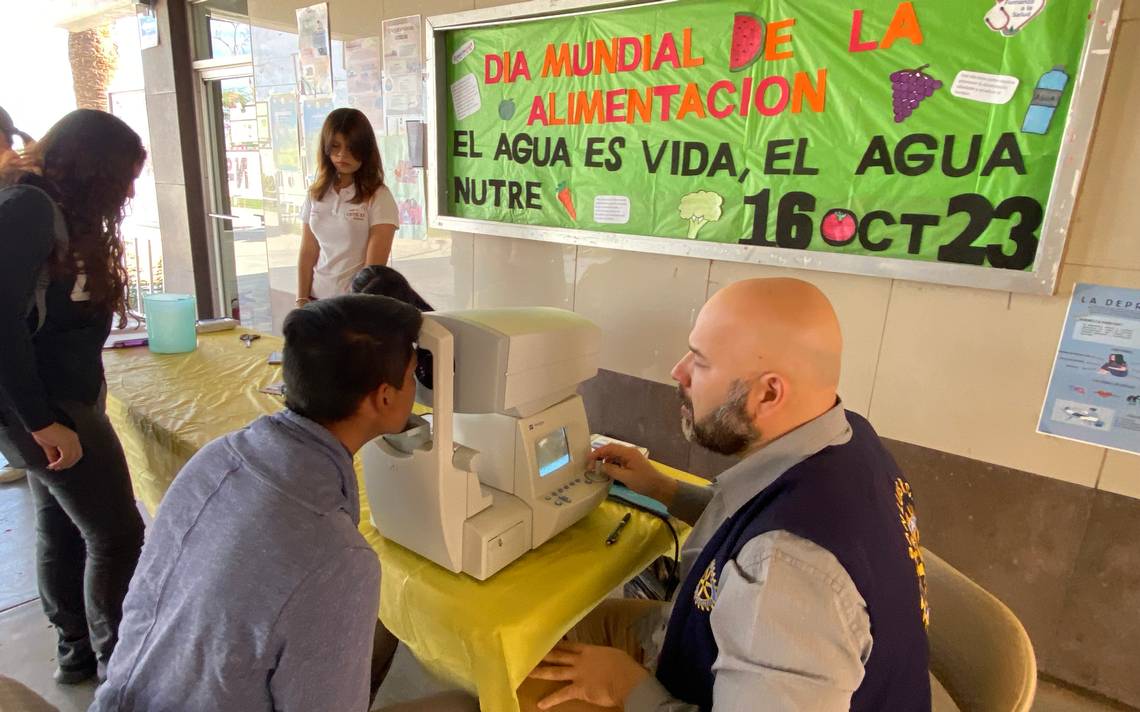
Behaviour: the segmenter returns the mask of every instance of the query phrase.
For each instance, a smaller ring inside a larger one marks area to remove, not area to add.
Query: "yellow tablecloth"
[[[672,537],[660,519],[635,511],[618,544],[608,547],[603,542],[627,508],[608,500],[583,520],[485,582],[449,572],[419,556],[382,538],[373,526],[357,460],[362,510],[360,530],[381,559],[382,572],[380,619],[432,672],[479,695],[483,710],[501,712],[517,709],[516,688],[555,642],[605,596],[673,546]],[[108,412],[127,453],[136,495],[152,515],[181,466],[204,444],[282,407],[281,398],[261,393],[257,389],[281,380],[281,368],[267,365],[268,354],[283,347],[278,337],[262,336],[247,349],[238,338],[240,331],[200,335],[197,352],[179,355],[156,355],[143,348],[106,351],[104,358],[108,387]],[[672,475],[701,483],[701,479],[670,469]]]

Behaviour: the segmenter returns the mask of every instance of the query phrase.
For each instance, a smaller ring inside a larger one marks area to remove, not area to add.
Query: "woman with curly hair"
[[[0,345],[0,443],[7,458],[27,470],[36,513],[38,586],[44,612],[59,633],[57,683],[75,684],[101,673],[116,644],[122,604],[140,552],[144,529],[135,505],[123,449],[105,413],[105,386],[101,352],[115,316],[125,322],[127,283],[120,226],[146,156],[140,137],[121,120],[101,111],[79,110],[66,115],[31,149],[26,162],[0,176]]]

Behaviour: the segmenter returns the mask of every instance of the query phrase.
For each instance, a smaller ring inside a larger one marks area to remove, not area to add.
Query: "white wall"
[[[541,304],[572,308],[601,324],[606,334],[602,368],[667,383],[673,362],[683,353],[692,319],[710,293],[731,281],[756,276],[793,274],[819,285],[835,303],[847,340],[841,391],[850,407],[868,415],[884,436],[1071,482],[1140,498],[1140,457],[1034,434],[1071,287],[1078,280],[1140,289],[1140,233],[1134,205],[1140,189],[1140,135],[1135,122],[1140,110],[1140,0],[1124,0],[1124,12],[1085,180],[1078,202],[1057,296],[1043,297],[592,248],[456,233],[432,232],[434,249],[422,256],[408,255],[423,248],[397,249],[396,268],[403,270],[436,308]],[[432,15],[500,4],[478,0],[330,0],[330,21],[334,34],[349,26],[358,34],[379,34],[379,19],[417,13]],[[253,20],[285,22],[302,2],[252,1]]]

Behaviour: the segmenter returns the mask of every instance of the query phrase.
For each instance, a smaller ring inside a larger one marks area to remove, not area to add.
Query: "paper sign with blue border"
[[[1140,290],[1077,283],[1071,298],[1038,427],[1037,432],[1133,453],[1140,454]]]

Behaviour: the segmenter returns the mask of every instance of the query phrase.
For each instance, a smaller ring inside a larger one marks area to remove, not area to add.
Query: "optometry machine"
[[[426,417],[413,416],[404,432],[377,438],[362,449],[364,476],[375,524],[382,535],[450,570],[484,580],[587,515],[607,496],[611,480],[585,468],[591,445],[585,410],[576,386],[596,374],[602,332],[594,323],[572,312],[551,308],[514,308],[425,313],[418,348],[432,353],[431,396],[433,413]]]

